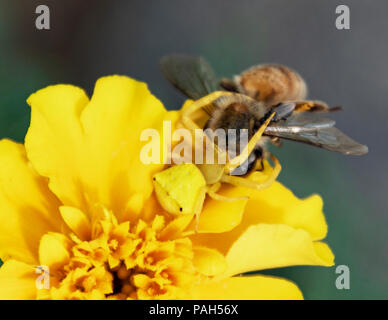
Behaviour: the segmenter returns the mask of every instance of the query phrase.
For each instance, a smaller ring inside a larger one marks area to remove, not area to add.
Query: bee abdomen
[[[307,87],[305,82],[301,76],[295,71],[285,66],[277,64],[266,64],[253,67],[244,72],[240,76],[236,76],[235,80],[241,92],[256,100],[261,101],[270,106],[278,104],[278,103],[293,100],[302,100],[306,98],[307,92]]]

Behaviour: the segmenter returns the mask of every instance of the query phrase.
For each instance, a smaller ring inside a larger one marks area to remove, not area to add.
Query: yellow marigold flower
[[[171,215],[163,210],[156,198],[152,181],[154,174],[165,169],[162,164],[142,164],[139,154],[144,143],[139,140],[141,130],[153,127],[161,132],[163,120],[177,121],[180,112],[167,112],[160,101],[149,92],[145,84],[123,76],[112,76],[99,79],[90,100],[82,89],[69,85],[58,85],[47,87],[30,96],[27,103],[31,106],[31,123],[24,145],[7,140],[0,140],[0,257],[5,263],[0,269],[0,299],[287,299],[298,299],[303,297],[296,285],[286,280],[263,275],[237,276],[244,272],[296,265],[333,265],[333,255],[327,245],[319,241],[326,236],[327,228],[322,210],[322,200],[317,194],[301,201],[277,181],[264,191],[251,191],[249,200],[229,202],[206,199],[196,234],[192,215]],[[48,267],[49,286],[39,286],[37,266]],[[219,192],[226,196],[237,196],[243,193],[240,188],[224,185]],[[264,179],[272,167],[267,165],[265,172],[257,173],[255,179]]]

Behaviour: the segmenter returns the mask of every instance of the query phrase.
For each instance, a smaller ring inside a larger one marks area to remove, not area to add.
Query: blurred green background
[[[346,264],[350,269],[350,290],[338,290],[335,286],[335,268],[297,267],[265,271],[292,279],[300,286],[306,299],[388,299],[388,268],[387,217],[388,164],[387,160],[388,112],[386,101],[388,85],[388,20],[386,16],[388,2],[384,0],[365,1],[299,0],[257,0],[227,1],[223,0],[115,1],[96,1],[0,0],[0,138],[7,137],[22,142],[29,123],[29,110],[25,101],[29,94],[48,85],[58,83],[71,83],[85,88],[90,94],[97,78],[109,74],[125,74],[147,82],[153,92],[170,109],[179,108],[184,98],[162,78],[158,63],[161,56],[174,52],[202,55],[212,63],[219,76],[230,76],[258,63],[275,62],[285,64],[299,71],[308,82],[310,98],[323,100],[332,105],[341,105],[346,110],[335,115],[339,127],[355,139],[369,146],[370,153],[363,157],[348,157],[286,141],[282,148],[273,150],[284,166],[279,179],[301,198],[317,192],[323,197],[329,229],[327,240],[335,253],[337,265]],[[335,28],[335,7],[340,4],[348,4],[351,14],[351,30],[341,31]],[[35,25],[35,8],[42,3],[48,5],[51,11],[51,30],[36,30]]]

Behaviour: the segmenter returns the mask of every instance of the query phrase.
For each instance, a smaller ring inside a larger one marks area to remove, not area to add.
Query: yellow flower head
[[[320,197],[315,195],[303,200],[297,198],[280,183],[275,182],[266,190],[249,192],[249,200],[244,198],[231,202],[206,197],[196,232],[192,214],[172,214],[165,210],[168,205],[175,210],[175,202],[159,204],[156,193],[173,192],[180,206],[192,212],[192,199],[164,178],[164,164],[144,164],[138,155],[145,144],[139,138],[143,129],[154,128],[162,134],[162,120],[178,121],[179,111],[167,112],[159,100],[150,93],[145,84],[123,76],[111,76],[99,79],[90,100],[82,89],[69,85],[56,85],[42,89],[29,97],[28,103],[31,107],[31,122],[24,145],[5,140],[0,140],[0,257],[5,263],[0,269],[0,298],[7,299],[295,299],[303,297],[297,286],[287,280],[261,275],[234,277],[245,272],[296,265],[333,265],[333,255],[327,245],[319,241],[326,236],[327,230]],[[242,197],[247,191],[242,188],[224,184],[217,193],[226,197]],[[255,179],[263,179],[271,173],[272,168],[266,162],[264,171],[255,173]],[[191,186],[202,185],[201,179],[190,169],[197,182]],[[181,185],[190,188],[189,180],[182,178]]]

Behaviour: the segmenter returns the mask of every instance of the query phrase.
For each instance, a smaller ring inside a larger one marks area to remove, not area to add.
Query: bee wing
[[[210,65],[202,58],[178,54],[174,54],[172,55],[164,56],[161,60],[161,68],[164,75],[175,87],[189,97],[196,100],[218,89],[218,82],[214,72]]]
[[[306,131],[313,130],[317,128],[324,128],[331,127],[335,126],[335,121],[331,119],[327,118],[318,117],[312,114],[306,113],[299,113],[295,112],[293,113],[289,113],[286,119],[276,122],[276,124],[279,128],[291,128],[295,131]],[[283,106],[293,105],[290,103],[286,104],[280,105]],[[278,113],[277,109],[273,110]]]
[[[278,137],[281,138],[305,143],[333,151],[351,155],[362,155],[368,152],[367,146],[358,143],[333,126],[336,122],[330,119],[313,117],[314,116],[303,114],[292,115],[289,119],[280,121],[268,127],[265,132],[265,135]]]

